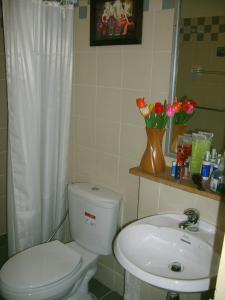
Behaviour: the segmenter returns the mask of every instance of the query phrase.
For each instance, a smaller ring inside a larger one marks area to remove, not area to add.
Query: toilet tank
[[[69,185],[68,190],[69,215],[70,229],[71,235],[74,241],[78,242],[82,246],[97,254],[108,255],[112,253],[112,241],[116,233],[118,224],[120,202],[122,198],[121,195],[106,188],[98,185],[97,186],[89,183],[76,183]]]

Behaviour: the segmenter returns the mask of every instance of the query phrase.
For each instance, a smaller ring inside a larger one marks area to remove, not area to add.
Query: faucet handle
[[[196,224],[198,221],[200,216],[200,212],[197,209],[193,208],[189,208],[184,210],[184,214],[188,217],[188,221],[189,221],[194,224]]]

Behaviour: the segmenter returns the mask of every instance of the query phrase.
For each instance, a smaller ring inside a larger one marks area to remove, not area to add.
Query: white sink
[[[180,229],[178,225],[182,221],[186,220],[187,216],[180,214],[162,214],[148,217],[137,221],[127,226],[118,235],[114,244],[114,250],[116,257],[119,262],[125,269],[136,277],[152,285],[168,290],[179,292],[200,292],[210,289],[215,283],[219,262],[219,256],[216,252],[213,247],[216,234],[216,228],[208,223],[203,221],[199,222],[199,232],[190,232],[186,229]]]

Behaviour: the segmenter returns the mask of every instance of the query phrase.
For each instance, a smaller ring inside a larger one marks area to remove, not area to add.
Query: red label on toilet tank
[[[96,219],[96,216],[90,213],[85,211],[85,216],[86,216],[94,220]]]

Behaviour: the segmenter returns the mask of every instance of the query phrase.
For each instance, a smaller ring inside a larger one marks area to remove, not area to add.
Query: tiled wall
[[[6,80],[5,63],[4,42],[3,29],[0,23],[0,236],[6,233],[7,229],[6,226],[6,181],[7,151],[7,99]]]
[[[190,18],[183,18],[181,21],[181,28],[180,32],[181,34],[181,38],[184,42],[203,41],[215,41],[224,42],[225,34],[225,16],[214,16],[208,17],[200,16],[202,17]]]
[[[200,212],[200,217],[208,222],[217,226],[221,229],[221,236],[217,239],[215,247],[221,250],[225,227],[225,203],[206,198],[201,196],[180,190],[151,181],[142,178],[140,182],[139,208],[138,213],[139,218],[159,213],[170,212],[177,212],[179,213],[190,207],[197,208]],[[141,300],[149,300],[149,294],[155,300],[164,300],[166,297],[166,291],[151,286],[140,282],[141,288]],[[199,293],[183,294],[180,295],[181,300],[201,300],[213,298],[213,293],[211,291],[203,294]]]
[[[123,206],[122,223],[125,224],[137,218],[138,184],[138,178],[129,174],[129,168],[138,165],[144,150],[146,142],[144,121],[137,110],[135,101],[137,97],[142,96],[150,97],[154,101],[168,97],[174,11],[172,7],[173,1],[149,0],[148,9],[144,11],[143,24],[143,41],[141,45],[89,47],[89,5],[84,1],[80,1],[80,6],[87,6],[87,17],[79,16],[79,7],[76,8],[75,25],[75,61],[73,86],[74,90],[72,105],[70,176],[71,181],[86,180],[104,185],[123,194]],[[100,260],[97,277],[100,281],[121,293],[123,289],[123,271],[113,257],[105,257]]]

